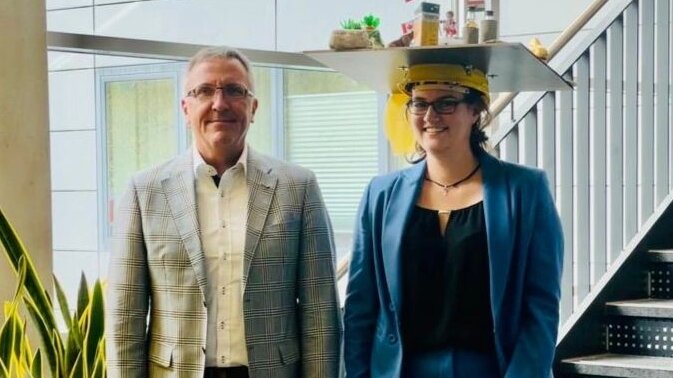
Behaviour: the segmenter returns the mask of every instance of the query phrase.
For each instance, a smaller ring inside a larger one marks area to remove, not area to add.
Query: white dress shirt
[[[244,328],[243,305],[243,289],[242,284],[248,201],[249,195],[246,181],[247,163],[247,145],[236,164],[225,171],[220,180],[219,187],[215,186],[212,176],[217,174],[215,168],[207,164],[194,147],[194,168],[197,211],[202,248],[205,255],[207,286],[206,300],[207,304],[207,316],[206,367],[226,367],[247,365],[248,361]]]

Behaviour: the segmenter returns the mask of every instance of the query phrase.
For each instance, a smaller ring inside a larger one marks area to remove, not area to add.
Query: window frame
[[[186,62],[166,62],[124,66],[106,67],[95,68],[95,89],[96,97],[95,101],[96,111],[97,175],[98,192],[97,196],[98,214],[98,228],[99,232],[98,247],[100,252],[109,252],[111,236],[112,236],[111,228],[108,221],[109,217],[108,159],[107,136],[108,129],[106,113],[107,99],[106,93],[107,85],[111,83],[148,80],[165,79],[173,80],[176,84],[174,93],[175,103],[174,109],[176,122],[175,128],[177,145],[176,150],[179,154],[187,149],[187,127],[180,110],[180,102],[183,84],[182,74],[186,66]]]

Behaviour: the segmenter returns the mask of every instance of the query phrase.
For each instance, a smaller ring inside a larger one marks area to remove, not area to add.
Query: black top
[[[416,206],[412,213],[403,241],[402,266],[402,334],[405,351],[418,352],[442,349],[448,347],[457,347],[486,352],[494,350],[494,341],[490,297],[488,250],[483,207],[483,201],[468,207],[452,211],[444,235],[440,231],[437,211]]]

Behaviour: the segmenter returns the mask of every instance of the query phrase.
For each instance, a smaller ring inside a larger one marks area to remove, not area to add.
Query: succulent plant
[[[362,20],[362,23],[366,28],[375,29],[379,26],[380,22],[380,18],[373,15],[374,14],[369,14],[365,16],[364,16]]]

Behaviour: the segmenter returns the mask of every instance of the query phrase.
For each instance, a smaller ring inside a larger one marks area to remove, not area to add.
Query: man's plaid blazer
[[[106,322],[108,377],[202,377],[204,372],[207,319],[205,296],[205,260],[199,237],[191,150],[168,162],[133,176],[126,193],[118,205],[108,281]],[[260,155],[249,150],[247,176],[249,199],[244,257],[243,296],[245,333],[251,377],[335,377],[338,373],[341,327],[335,278],[333,237],[330,221],[314,175],[308,170]]]

